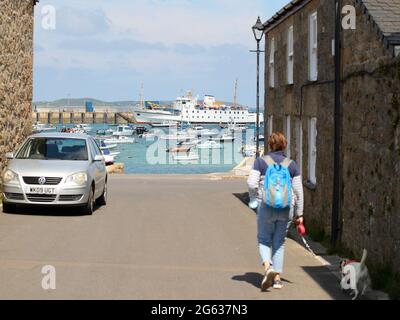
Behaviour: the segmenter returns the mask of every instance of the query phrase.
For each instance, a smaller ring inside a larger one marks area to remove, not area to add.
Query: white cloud
[[[115,32],[131,36],[138,40],[154,42],[159,41],[168,44],[183,43],[205,45],[216,45],[224,43],[236,43],[248,46],[252,45],[254,40],[251,31],[251,27],[254,23],[257,16],[255,12],[261,11],[261,1],[254,1],[243,5],[243,1],[233,0],[217,0],[212,5],[208,5],[209,1],[204,1],[201,6],[191,1],[152,1],[138,0],[127,4],[120,1],[107,6],[107,16]]]
[[[190,88],[194,83],[220,96],[230,97],[232,93],[231,83],[238,77],[242,86],[247,88],[245,100],[252,100],[254,91],[251,87],[255,79],[253,67],[255,57],[247,51],[256,45],[250,28],[260,14],[264,20],[274,12],[266,12],[266,7],[279,6],[279,2],[288,2],[284,0],[256,0],[250,1],[234,0],[70,0],[41,0],[35,10],[35,78],[42,88],[35,87],[35,99],[42,99],[37,92],[48,94],[46,88],[54,86],[53,78],[61,79],[58,85],[62,87],[70,87],[69,92],[74,96],[74,89],[79,92],[90,85],[94,93],[100,76],[118,77],[118,83],[141,82],[143,78],[151,80],[152,87],[147,89],[154,98],[167,87],[171,90]],[[40,28],[41,15],[40,8],[48,4],[55,5],[57,12],[57,30],[47,31]],[[116,79],[102,79],[103,86],[108,88],[110,97],[120,89],[106,83],[115,83]],[[224,87],[228,88],[226,92],[214,92]],[[98,96],[102,96],[105,92],[99,88]],[[47,70],[42,77],[38,70]]]

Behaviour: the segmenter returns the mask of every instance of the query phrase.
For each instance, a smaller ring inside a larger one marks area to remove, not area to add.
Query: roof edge
[[[271,30],[277,26],[285,20],[300,10],[305,6],[313,0],[293,0],[276,13],[268,20],[263,24],[265,34]],[[376,31],[379,37],[382,41],[385,47],[390,50],[395,46],[400,45],[400,33],[390,34],[385,34],[382,30],[379,25],[374,18],[372,14],[370,14],[368,9],[362,0],[354,0],[355,4],[359,6],[363,14],[367,16],[368,20],[371,22],[373,27]]]
[[[267,32],[274,28],[275,27],[289,17],[301,9],[310,2],[313,0],[293,0],[276,13],[268,20],[263,24],[264,26],[264,31]]]

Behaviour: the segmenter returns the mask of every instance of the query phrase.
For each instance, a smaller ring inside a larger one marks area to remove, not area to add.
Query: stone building
[[[31,116],[33,65],[33,36],[34,14],[34,6],[38,0],[1,0],[0,3],[0,171],[5,163],[4,154],[7,152],[12,152],[30,132],[31,128]]]
[[[341,187],[342,201],[340,205],[341,243],[359,256],[364,248],[368,248],[370,262],[391,267],[400,273],[400,61],[400,0],[343,0],[343,5],[352,5],[356,10],[356,30],[342,30],[342,63],[341,67],[342,81],[342,179]],[[266,135],[273,131],[283,131],[290,141],[287,153],[297,161],[302,169],[305,188],[305,214],[312,229],[330,234],[332,205],[334,138],[334,81],[335,75],[334,52],[335,22],[335,0],[294,0],[265,23],[266,43],[265,102]]]

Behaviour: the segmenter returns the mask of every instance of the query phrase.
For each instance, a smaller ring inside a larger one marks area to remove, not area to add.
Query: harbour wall
[[[127,112],[62,112],[32,112],[32,123],[39,122],[45,124],[78,124],[82,123],[91,124],[118,124],[137,123],[133,113]]]

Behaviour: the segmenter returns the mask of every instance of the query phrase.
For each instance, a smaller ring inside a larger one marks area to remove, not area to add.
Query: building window
[[[267,129],[268,137],[272,135],[273,131],[273,115],[269,115],[271,116],[268,116]]]
[[[318,31],[317,16],[317,12],[315,12],[309,16],[309,80],[312,81],[317,81],[318,77]]]
[[[302,172],[303,149],[303,134],[302,121],[299,117],[297,120],[296,118],[296,161],[299,167],[301,172]]]
[[[317,150],[317,146],[316,142],[317,138],[317,118],[313,117],[308,120],[308,159],[309,157],[308,166],[308,179],[310,183],[315,185],[317,181],[316,178],[316,170]]]
[[[288,143],[287,147],[286,152],[287,157],[291,158],[291,119],[290,115],[288,115],[284,117],[284,134],[286,138]]]
[[[274,88],[275,86],[275,62],[274,64],[275,56],[275,40],[273,37],[270,42],[270,49],[269,68],[269,84],[271,88]]]
[[[394,45],[394,51],[395,57],[399,56],[400,54],[400,45],[396,45],[395,47]]]
[[[294,47],[293,26],[292,26],[288,28],[287,43],[287,81],[288,85],[293,84],[293,78],[294,58]]]

